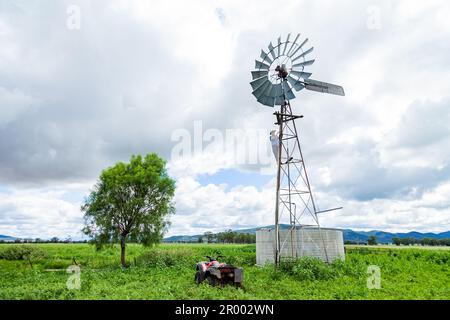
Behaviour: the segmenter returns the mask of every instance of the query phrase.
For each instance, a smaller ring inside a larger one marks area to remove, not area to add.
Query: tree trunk
[[[125,248],[126,250],[125,237],[122,237],[121,240],[120,244],[121,246],[121,261],[122,267],[126,267]]]

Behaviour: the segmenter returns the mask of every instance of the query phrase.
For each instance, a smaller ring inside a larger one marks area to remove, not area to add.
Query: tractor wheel
[[[197,284],[201,284],[204,280],[204,272],[200,271],[197,271],[195,275],[195,281]]]
[[[208,274],[207,278],[206,278],[209,284],[214,287],[218,284],[218,279],[216,277],[209,275]]]

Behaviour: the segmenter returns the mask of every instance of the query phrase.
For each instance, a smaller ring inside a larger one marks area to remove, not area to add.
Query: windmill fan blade
[[[269,62],[267,63],[272,64],[273,61],[270,58],[267,53],[264,52],[264,50],[261,50],[261,53],[260,58],[264,60],[262,61]]]
[[[274,85],[274,90],[272,92],[272,97],[276,98],[282,96],[283,92],[281,85],[282,84],[276,84],[278,85]]]
[[[261,95],[258,101],[267,106],[274,107],[275,98],[271,96],[271,92],[274,90],[274,86],[272,85],[268,87]]]
[[[275,103],[275,98],[271,97],[267,97],[266,101],[266,105],[272,107],[274,107]]]
[[[279,96],[275,98],[275,100],[274,104],[277,105],[282,105],[286,102],[285,101],[284,97],[280,96]]]
[[[274,107],[275,97],[274,98],[273,93],[275,90],[274,85],[271,85],[266,88],[266,89],[261,95],[260,101],[261,100],[262,100],[264,105]]]
[[[269,70],[270,66],[264,63],[257,60],[255,62],[255,68],[261,70]]]
[[[310,60],[308,61],[302,62],[298,64],[294,64],[293,66],[294,68],[297,67],[302,67],[311,65],[316,61],[314,60]]]
[[[290,53],[296,44],[298,39],[299,39],[300,35],[301,34],[297,34],[297,35],[290,48],[287,54],[289,57],[290,55]]]
[[[305,88],[304,83],[300,81],[295,79],[290,76],[288,76],[288,80],[291,85],[296,91],[300,91]]]
[[[278,58],[281,54],[281,35],[278,39],[278,47],[277,45],[278,49]]]
[[[292,100],[296,98],[296,97],[292,90],[291,90],[287,92],[286,96],[287,100]]]
[[[292,90],[289,90],[286,95],[286,99],[289,100],[293,100],[295,99],[295,95],[293,91],[292,93]]]
[[[307,79],[313,74],[311,73],[296,71],[291,71],[290,74],[302,79]]]
[[[268,75],[268,71],[253,71],[251,72],[253,80],[255,80]]]
[[[307,43],[309,39],[307,37],[302,44],[290,55],[291,58],[296,55],[297,52]]]
[[[345,93],[343,87],[336,85],[318,81],[309,79],[305,79],[305,88],[309,90],[319,92],[336,95],[343,96],[345,96]]]
[[[284,47],[283,54],[281,55],[285,55],[287,49],[287,45],[288,46],[291,34],[289,33],[287,37],[287,39]]]
[[[274,50],[275,49],[272,44],[271,42],[268,47],[270,51],[270,53],[272,57],[273,60],[277,59],[276,58]]]
[[[282,85],[283,87],[284,94],[287,100],[291,100],[295,99],[295,95],[293,94],[292,90],[289,85],[287,81],[284,81]]]
[[[291,61],[294,62],[304,57],[308,54],[312,52],[314,49],[314,47],[311,48],[304,52],[300,55]]]
[[[280,105],[284,104],[285,100],[289,99],[290,100],[294,99],[295,97],[291,90],[287,84],[286,85],[287,92],[283,92],[283,89],[282,84],[279,84],[274,86],[272,93],[272,97],[274,100],[274,105]]]
[[[274,98],[266,97],[265,98],[261,98],[257,100],[257,101],[266,106],[273,107],[274,107],[275,98],[274,100]]]
[[[274,90],[275,90],[273,85],[269,87],[268,87],[264,93],[262,94],[265,95],[267,97],[273,97],[273,94]]]
[[[291,89],[287,81],[283,81],[282,84],[282,89],[285,94],[289,91],[291,90]]]
[[[261,78],[260,78],[256,80],[255,80],[250,83],[254,91],[255,90],[259,88],[259,87],[263,85],[267,82],[270,82],[267,77],[263,77]]]
[[[268,80],[260,86],[255,90],[251,93],[258,99],[259,99],[263,98],[263,94],[267,89],[270,86],[272,86],[272,83]]]

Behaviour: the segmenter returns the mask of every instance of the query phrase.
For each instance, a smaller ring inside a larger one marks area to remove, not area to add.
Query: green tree
[[[125,250],[127,241],[141,243],[147,246],[160,242],[169,223],[167,216],[175,212],[172,202],[175,189],[175,181],[168,176],[166,169],[166,162],[154,154],[149,154],[144,158],[140,155],[132,156],[129,163],[120,162],[102,172],[98,181],[93,190],[81,208],[84,213],[85,225],[83,232],[91,238],[99,250],[103,245],[120,242],[121,252],[121,263],[125,268],[126,264]]]
[[[234,242],[235,234],[231,229],[224,231],[224,242],[227,243],[232,243]]]
[[[373,235],[369,237],[368,241],[368,245],[377,245],[377,240],[376,236]]]
[[[402,240],[399,238],[394,238],[392,239],[393,243],[397,246],[400,246],[402,244]]]
[[[212,243],[215,236],[212,232],[209,231],[204,233],[204,237],[206,237],[208,243]]]
[[[58,243],[59,242],[59,238],[55,237],[52,237],[50,241],[50,242],[54,243]]]

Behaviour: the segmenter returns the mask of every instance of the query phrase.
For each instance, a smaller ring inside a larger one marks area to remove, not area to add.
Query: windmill
[[[287,241],[291,241],[289,256],[295,257],[297,253],[294,234],[298,227],[310,226],[318,228],[322,245],[318,244],[323,252],[326,261],[330,262],[323,234],[321,230],[318,215],[322,213],[342,209],[342,208],[320,211],[315,203],[301,147],[296,123],[297,119],[303,118],[303,116],[293,114],[290,102],[296,98],[295,93],[305,89],[313,91],[341,96],[345,96],[344,89],[340,86],[311,79],[312,73],[307,72],[306,68],[312,65],[316,60],[308,58],[315,48],[308,48],[308,39],[301,40],[299,33],[293,40],[290,33],[284,42],[280,36],[275,44],[270,43],[267,51],[261,50],[260,59],[255,61],[255,70],[251,72],[253,80],[251,84],[253,91],[252,93],[261,104],[270,107],[281,107],[274,114],[277,120],[278,132],[272,131],[271,136],[272,147],[278,164],[277,173],[275,217],[275,244],[274,261],[277,266],[280,261],[281,253]],[[284,216],[289,218],[290,236],[280,237],[280,222]]]

